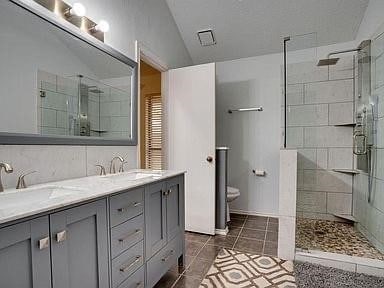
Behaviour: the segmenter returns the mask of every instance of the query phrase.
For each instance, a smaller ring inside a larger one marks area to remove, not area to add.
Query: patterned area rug
[[[295,283],[295,278],[293,272],[293,264],[291,261],[287,261],[276,258],[244,253],[226,249],[222,249],[201,284],[199,288],[236,288],[292,288],[297,287]]]

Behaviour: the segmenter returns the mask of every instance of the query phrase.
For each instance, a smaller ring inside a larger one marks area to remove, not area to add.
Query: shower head
[[[330,58],[330,56],[335,55],[347,53],[352,52],[360,51],[362,50],[359,46],[359,48],[350,49],[339,51],[329,53],[326,59],[322,59],[318,62],[317,66],[329,66],[336,65],[340,58]]]
[[[336,65],[340,58],[326,58],[328,59],[323,59],[319,60],[318,64],[316,65],[319,66],[329,66]]]
[[[103,93],[105,93],[96,86],[88,86],[88,91],[92,93],[98,93],[96,94],[101,93],[99,94]]]

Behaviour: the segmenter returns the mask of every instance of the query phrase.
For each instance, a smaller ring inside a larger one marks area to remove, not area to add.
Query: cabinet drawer
[[[111,250],[112,258],[114,258],[118,255],[132,246],[143,239],[144,231],[144,215],[142,214],[121,224],[112,228],[111,231]]]
[[[126,280],[119,286],[117,287],[120,288],[144,288],[145,278],[144,266],[143,266],[135,272]]]
[[[171,241],[162,249],[147,262],[147,287],[153,287],[170,268],[177,263],[177,260],[181,253],[182,247],[181,238],[179,234],[178,236]]]
[[[116,258],[112,260],[112,283],[114,288],[117,287],[125,280],[136,271],[139,267],[143,265],[143,241],[141,241],[128,250],[124,252]]]
[[[142,213],[144,208],[143,198],[144,188],[141,188],[133,190],[111,197],[110,200],[110,219],[112,227],[122,223]]]

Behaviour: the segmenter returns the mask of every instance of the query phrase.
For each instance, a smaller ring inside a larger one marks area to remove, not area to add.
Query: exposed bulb
[[[75,2],[70,10],[70,14],[73,15],[75,15],[79,17],[81,17],[85,16],[86,12],[86,9],[84,5],[78,2]]]
[[[104,20],[101,20],[95,27],[96,30],[105,33],[109,31],[110,27],[108,22]]]

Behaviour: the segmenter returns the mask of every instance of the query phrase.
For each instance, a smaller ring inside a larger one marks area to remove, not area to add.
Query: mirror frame
[[[136,146],[138,142],[138,66],[137,62],[124,55],[108,45],[102,42],[63,19],[59,17],[52,12],[32,0],[8,0],[11,5],[16,5],[24,9],[45,21],[49,24],[53,25],[99,50],[131,67],[133,70],[131,87],[132,95],[132,108],[131,131],[131,139],[104,139],[95,137],[73,136],[47,136],[36,134],[14,133],[0,132],[0,145],[49,145],[96,146]]]

